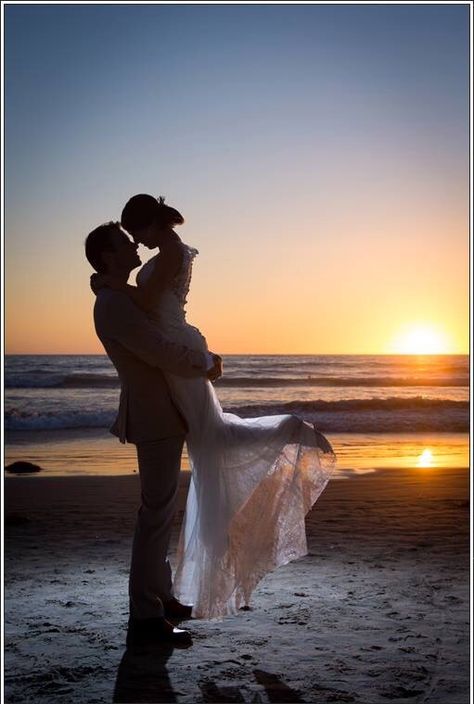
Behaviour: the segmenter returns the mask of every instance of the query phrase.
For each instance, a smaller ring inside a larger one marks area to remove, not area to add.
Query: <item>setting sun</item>
[[[421,453],[418,459],[417,466],[420,467],[433,467],[433,454],[431,450],[427,448]]]
[[[398,354],[444,354],[449,353],[449,346],[444,334],[432,327],[424,326],[415,326],[406,330],[397,337],[393,347],[393,351]]]

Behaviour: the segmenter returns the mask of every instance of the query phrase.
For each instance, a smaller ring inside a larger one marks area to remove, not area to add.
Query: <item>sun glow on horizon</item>
[[[421,355],[440,354],[447,354],[450,352],[448,340],[442,332],[431,326],[417,325],[410,328],[401,333],[396,339],[393,345],[393,352],[399,354],[417,354]]]
[[[417,466],[423,468],[434,467],[433,457],[433,453],[429,448],[425,448],[418,458]]]

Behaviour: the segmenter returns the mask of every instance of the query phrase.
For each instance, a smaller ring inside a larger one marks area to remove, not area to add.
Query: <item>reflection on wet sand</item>
[[[341,434],[331,438],[338,460],[338,474],[343,474],[350,470],[355,475],[378,469],[463,468],[469,467],[469,436],[464,434],[445,433],[429,434],[413,434],[407,433],[403,435],[372,434],[361,437],[358,443],[354,443],[355,437]]]

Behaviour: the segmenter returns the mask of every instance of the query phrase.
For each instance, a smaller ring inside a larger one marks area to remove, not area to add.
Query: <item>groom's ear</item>
[[[109,270],[114,261],[115,254],[115,250],[111,248],[107,247],[100,252],[100,264],[96,270],[100,274],[106,274]]]
[[[111,250],[105,249],[107,250],[103,250],[101,254],[101,258],[103,266],[101,267],[102,271],[98,273],[103,273],[103,274],[107,273],[115,255],[115,253]]]

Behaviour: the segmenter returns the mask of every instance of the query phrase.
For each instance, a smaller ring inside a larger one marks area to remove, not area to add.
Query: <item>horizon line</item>
[[[343,352],[333,353],[326,352],[322,353],[314,352],[265,352],[267,353],[257,352],[253,353],[249,352],[242,353],[236,352],[221,353],[221,356],[245,356],[254,357],[259,356],[263,357],[274,356],[292,356],[296,357],[317,356],[366,356],[399,356],[414,357],[469,356],[469,352],[418,353],[385,352],[381,353],[374,352],[360,353]],[[11,356],[100,356],[107,357],[107,353],[103,352],[69,352],[65,353],[59,352],[4,352],[4,357]]]

